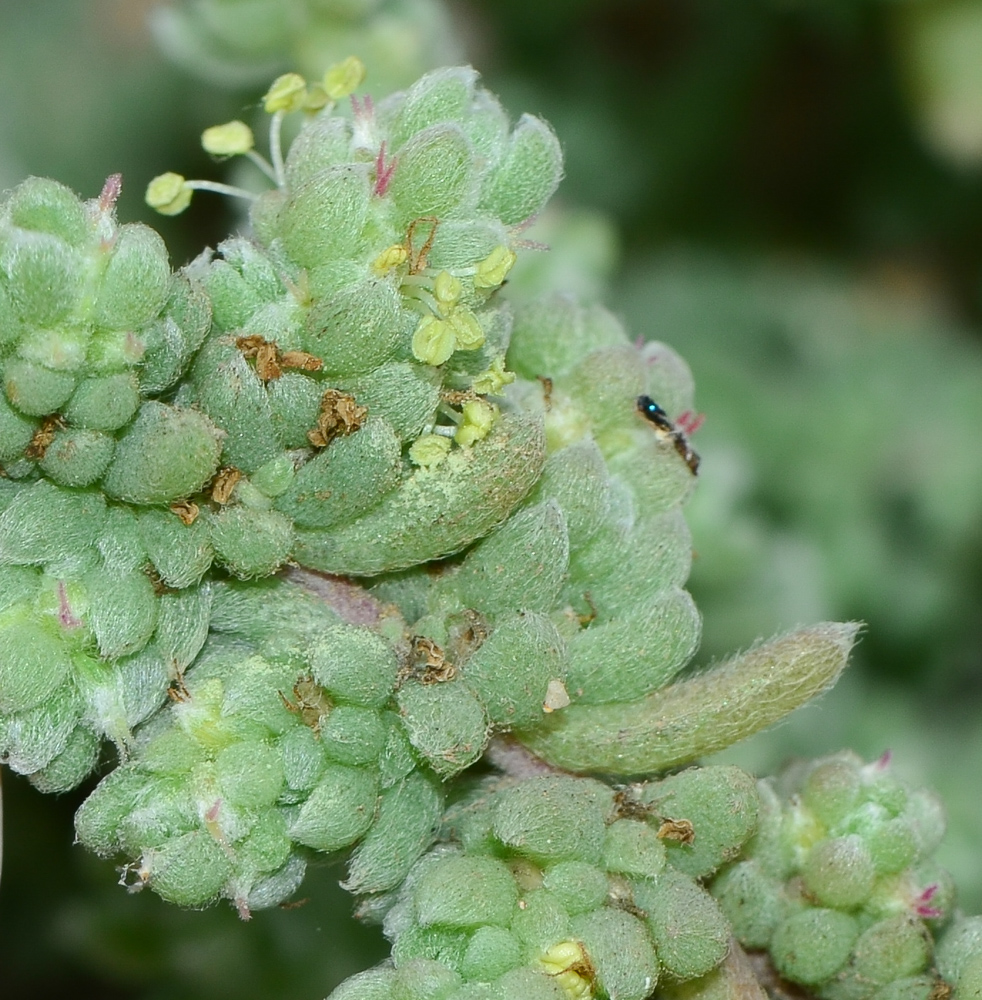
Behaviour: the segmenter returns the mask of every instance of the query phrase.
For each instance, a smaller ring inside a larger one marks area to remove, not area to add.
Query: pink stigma
[[[935,883],[927,887],[915,900],[915,912],[920,916],[926,918],[937,918],[943,916],[943,910],[936,906],[929,905],[931,900],[939,890],[939,885]]]
[[[675,421],[676,426],[686,434],[691,436],[697,432],[703,424],[705,419],[705,414],[697,414],[692,411],[688,410],[682,413]]]
[[[64,581],[59,580],[58,585],[59,610],[58,615],[61,626],[65,628],[78,628],[84,623],[74,615],[68,602],[67,591]]]
[[[99,197],[99,207],[102,212],[108,212],[114,208],[121,192],[122,184],[122,173],[116,173],[109,176],[106,180]]]
[[[385,142],[383,141],[375,161],[376,179],[372,194],[381,197],[385,195],[391,182],[398,161],[394,156],[387,166],[385,162]],[[366,95],[365,101],[370,100]]]

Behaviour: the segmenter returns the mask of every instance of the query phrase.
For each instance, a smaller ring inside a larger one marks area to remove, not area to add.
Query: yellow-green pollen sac
[[[381,252],[371,263],[371,268],[374,273],[381,276],[396,268],[401,266],[407,262],[409,253],[405,245],[401,244],[394,244]]]
[[[271,114],[282,111],[287,113],[299,110],[304,107],[307,95],[307,85],[303,77],[296,73],[286,73],[277,78],[263,97],[263,105],[266,112]]]
[[[192,190],[183,176],[174,172],[167,172],[154,178],[148,185],[145,196],[146,203],[161,214],[173,216],[181,213],[189,206],[192,196]]]
[[[500,244],[485,259],[478,263],[473,280],[475,288],[495,288],[501,285],[517,258],[515,252]]]
[[[492,363],[490,368],[476,376],[471,384],[474,392],[480,395],[500,395],[502,390],[505,386],[514,382],[516,378],[515,373],[505,370],[503,356],[498,356]]]
[[[426,468],[432,468],[440,464],[450,451],[451,443],[450,439],[444,436],[436,434],[426,434],[417,439],[409,450],[409,457],[416,465]]]
[[[254,144],[253,132],[249,126],[239,120],[235,120],[224,124],[213,126],[207,129],[202,133],[201,142],[205,151],[215,156],[227,156],[240,155],[246,153],[253,148]]]
[[[546,973],[551,976],[570,1000],[590,1000],[594,997],[593,988],[592,966],[582,944],[573,940],[565,940],[550,947],[539,959],[539,964]]]
[[[327,98],[333,101],[339,100],[351,95],[364,81],[366,74],[366,68],[360,59],[355,56],[350,56],[341,62],[333,65],[325,72],[322,82],[322,86]]]
[[[481,399],[467,401],[462,408],[463,420],[454,435],[454,440],[463,447],[468,447],[487,436],[496,421],[499,412],[497,406]]]
[[[420,320],[412,339],[412,353],[419,361],[432,366],[441,365],[451,357],[456,347],[455,333],[449,322],[429,314]]]

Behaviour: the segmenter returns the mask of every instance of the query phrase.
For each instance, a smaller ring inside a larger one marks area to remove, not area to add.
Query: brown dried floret
[[[44,458],[47,450],[53,441],[57,431],[66,427],[63,419],[58,415],[50,415],[45,418],[36,430],[25,450],[25,456],[32,460],[40,460]]]
[[[368,411],[367,407],[358,405],[353,396],[336,389],[327,389],[322,396],[316,428],[308,431],[308,439],[314,447],[321,448],[326,447],[334,438],[350,434],[358,430],[363,424]]]
[[[695,840],[695,832],[692,822],[687,819],[665,819],[661,824],[657,832],[658,839],[674,841],[690,846]]]
[[[400,679],[415,678],[425,685],[440,683],[451,680],[457,675],[456,667],[446,656],[442,648],[435,641],[423,636],[413,636],[406,665],[401,672]]]
[[[227,504],[237,484],[242,476],[241,471],[231,465],[218,471],[212,483],[211,497],[214,502],[223,505]]]
[[[280,697],[285,707],[290,711],[298,715],[303,723],[319,735],[321,719],[329,714],[334,706],[324,689],[320,687],[310,675],[299,678],[292,688],[295,701],[291,701],[280,691]]]
[[[319,358],[307,352],[298,350],[294,350],[283,352],[279,357],[279,363],[283,369],[298,369],[308,371],[319,371],[323,366],[323,361]]]
[[[170,510],[179,517],[184,524],[189,526],[196,520],[199,514],[199,508],[197,504],[189,500],[183,500],[175,503],[170,506]]]

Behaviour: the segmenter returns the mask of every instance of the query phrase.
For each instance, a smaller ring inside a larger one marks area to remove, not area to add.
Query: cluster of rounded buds
[[[761,813],[759,828],[743,859],[718,877],[712,887],[740,942],[749,948],[769,950],[775,970],[784,978],[806,986],[826,1000],[864,1000],[869,997],[923,1000],[935,995],[936,979],[931,972],[933,933],[949,919],[954,895],[949,874],[930,858],[943,836],[945,821],[941,803],[925,789],[909,790],[889,772],[889,754],[868,766],[852,754],[844,753],[791,768],[776,782],[760,781]]]
[[[391,987],[421,967],[442,975],[447,1000],[474,996],[510,1000],[514,997],[646,1000],[661,978],[675,983],[704,975],[723,961],[729,946],[729,927],[718,906],[698,882],[736,854],[755,826],[757,803],[753,779],[734,767],[689,769],[667,780],[614,789],[595,780],[547,774],[523,780],[485,780],[445,814],[441,844],[417,862],[398,893],[365,901],[363,912],[384,918],[385,932],[393,941],[393,968],[364,974],[339,987],[331,1000],[374,997],[381,981]]]

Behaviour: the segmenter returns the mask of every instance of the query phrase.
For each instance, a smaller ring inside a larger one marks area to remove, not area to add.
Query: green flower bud
[[[621,819],[608,826],[604,843],[603,864],[607,871],[639,878],[655,878],[664,867],[666,855],[665,846],[653,828],[643,821]]]
[[[440,776],[449,777],[474,763],[482,754],[488,739],[488,720],[481,702],[462,682],[454,681],[429,685],[410,680],[398,691],[397,699],[410,742]]]
[[[571,935],[571,922],[570,917],[557,898],[547,891],[542,889],[523,892],[522,900],[525,904],[524,908],[519,908],[512,921],[510,930],[525,946],[526,954],[538,955]]]
[[[108,466],[114,452],[115,442],[113,438],[98,431],[71,428],[56,433],[39,464],[42,471],[55,483],[65,486],[82,487],[90,485],[100,478]]]
[[[935,958],[938,970],[945,980],[956,984],[968,964],[976,955],[982,954],[982,915],[958,918],[948,926],[938,940]]]
[[[269,744],[257,741],[244,741],[227,746],[219,752],[215,760],[217,777],[225,800],[233,806],[245,809],[258,809],[274,805],[281,791],[285,780],[281,754]],[[283,861],[279,861],[272,867],[277,867]]]
[[[563,907],[571,915],[594,910],[602,906],[608,895],[609,888],[607,876],[602,869],[594,865],[578,861],[566,861],[549,866],[543,875],[543,886]]]
[[[493,827],[495,836],[505,845],[536,862],[579,860],[594,863],[600,860],[605,839],[605,820],[611,806],[612,792],[600,783],[589,780],[560,777],[541,777],[529,779],[502,791],[494,809]]]
[[[24,229],[57,237],[72,246],[78,247],[85,243],[90,234],[91,226],[82,203],[70,189],[52,180],[30,176],[16,187],[11,193],[6,207],[12,224]]]
[[[120,228],[110,259],[103,273],[93,316],[94,321],[100,326],[112,330],[137,329],[147,324],[160,313],[168,298],[171,286],[171,275],[166,247],[160,236],[150,228],[139,224],[129,224]]]
[[[147,575],[139,570],[123,574],[104,568],[89,571],[82,580],[88,597],[88,610],[85,616],[95,635],[101,657],[112,660],[136,652],[144,647],[154,632],[157,622],[157,604],[152,583]]]
[[[183,176],[174,172],[167,172],[154,178],[148,185],[145,195],[146,204],[163,215],[173,216],[182,213],[189,205],[192,197],[193,191]]]
[[[92,549],[101,533],[106,515],[105,501],[101,494],[80,492],[60,488],[42,480],[19,491],[0,516],[0,563],[19,565],[38,565],[80,555]]]
[[[380,968],[359,973],[340,984],[329,996],[326,1000],[390,1000],[395,994],[398,973],[393,968]]]
[[[202,133],[201,142],[205,151],[214,156],[229,156],[245,154],[254,148],[254,137],[251,128],[240,120],[234,120],[224,124],[210,127]]]
[[[330,760],[349,765],[362,765],[374,763],[383,751],[387,733],[378,712],[370,709],[351,706],[337,706],[330,713],[320,730],[326,753]]]
[[[236,505],[227,507],[209,519],[211,538],[216,560],[240,579],[253,579],[271,574],[289,558],[293,542],[293,526],[289,519],[279,512],[255,509]]]
[[[41,416],[56,412],[72,393],[76,385],[76,377],[68,372],[54,370],[32,361],[17,358],[9,360],[4,369],[4,386],[8,399],[20,412],[33,416]]]
[[[826,759],[813,769],[809,775],[802,792],[803,801],[826,827],[833,826],[854,810],[859,803],[861,791],[861,776],[856,762],[847,756]]]
[[[343,886],[353,893],[381,892],[392,889],[405,879],[413,865],[431,841],[442,806],[442,796],[436,781],[417,772],[384,791],[381,797],[376,821],[354,852],[349,867],[349,876]]]
[[[18,315],[24,322],[41,329],[52,329],[65,322],[81,303],[86,275],[86,263],[81,253],[56,237],[41,233],[23,232],[16,237],[7,241],[0,256],[0,269],[7,277],[7,288],[12,303]]]
[[[77,726],[71,733],[62,751],[40,770],[30,775],[31,782],[41,793],[55,794],[68,791],[74,788],[90,775],[97,764],[101,747],[101,741],[95,733],[88,729]]]
[[[122,428],[132,419],[140,404],[139,386],[134,373],[119,373],[82,379],[68,401],[63,411],[66,419],[75,426],[93,430],[112,431]]]
[[[857,975],[867,982],[885,984],[923,972],[930,959],[930,940],[925,927],[918,919],[902,915],[877,922],[865,930],[858,938],[854,946],[852,965]]]
[[[937,986],[937,980],[934,976],[926,974],[920,976],[901,978],[877,990],[873,995],[874,1000],[930,1000],[931,996],[936,994]]]
[[[653,881],[633,881],[632,885],[635,904],[648,914],[646,921],[654,942],[658,957],[664,971],[677,979],[684,980],[704,975],[721,963],[729,950],[730,928],[717,903],[702,887],[680,872],[668,867]]]
[[[196,584],[211,564],[213,557],[210,530],[204,519],[196,519],[189,524],[183,521],[172,511],[147,510],[138,512],[138,521],[141,538],[155,570],[166,585],[176,588],[183,588]]]
[[[381,707],[388,699],[395,687],[399,666],[394,651],[380,636],[368,629],[345,624],[339,624],[323,630],[310,654],[311,669],[315,680],[334,698],[340,701],[371,708]]]
[[[645,1000],[650,997],[659,976],[659,961],[644,925],[638,918],[624,911],[606,907],[573,918],[571,925],[574,937],[583,944],[596,974],[596,983],[608,996],[634,1000]]]
[[[557,187],[563,172],[561,149],[557,138],[551,128],[541,119],[526,114],[521,117],[510,138],[507,150],[501,160],[491,172],[485,182],[480,201],[480,207],[498,218],[507,225],[514,225],[538,213]]]
[[[486,925],[476,931],[468,943],[460,964],[460,971],[466,980],[493,980],[521,964],[522,959],[520,942],[512,933],[501,927]]]
[[[187,497],[203,487],[217,469],[220,449],[220,433],[206,416],[196,411],[169,406],[158,402],[145,402],[135,421],[118,442],[115,455],[103,482],[104,491],[112,497],[143,505],[164,504]]]
[[[473,99],[478,74],[471,67],[447,67],[428,73],[414,83],[404,95],[392,128],[393,139],[397,143],[402,143],[416,132],[443,121],[451,120],[462,121],[466,119]]]
[[[510,923],[518,903],[518,890],[511,872],[503,862],[487,857],[460,856],[444,858],[429,866],[412,891],[418,920],[421,926],[439,925],[454,928],[473,928],[487,924],[505,927]]]
[[[326,765],[326,755],[318,735],[312,728],[305,726],[289,727],[279,738],[278,743],[285,780],[290,790],[296,792],[309,792],[318,781]]]
[[[476,166],[473,152],[462,130],[454,124],[440,123],[416,132],[398,151],[398,162],[388,193],[395,205],[397,219],[404,223],[423,217],[445,218],[460,215],[471,209],[476,197]]]
[[[169,840],[160,847],[147,852],[144,859],[152,887],[165,900],[184,906],[203,906],[219,895],[232,873],[232,863],[218,843],[204,831],[194,831]]]
[[[304,804],[289,831],[294,840],[321,851],[334,851],[352,844],[367,832],[374,820],[377,798],[377,782],[375,776],[366,769],[331,765],[326,771]]]
[[[757,860],[742,861],[726,870],[712,883],[712,891],[731,926],[734,935],[744,947],[754,949],[767,948],[775,927],[783,914],[781,883],[763,871]]]
[[[21,456],[30,443],[34,435],[36,428],[35,422],[19,413],[10,406],[4,396],[0,394],[0,463],[7,463]]]
[[[817,985],[830,978],[846,963],[858,935],[858,929],[855,919],[843,913],[831,909],[809,908],[790,917],[777,926],[771,945],[771,955],[780,974],[793,981],[807,985]]]
[[[806,888],[821,905],[845,909],[850,909],[862,903],[869,895],[872,890],[875,878],[875,870],[871,854],[865,842],[856,834],[823,841],[813,847],[804,865],[803,876]]]

